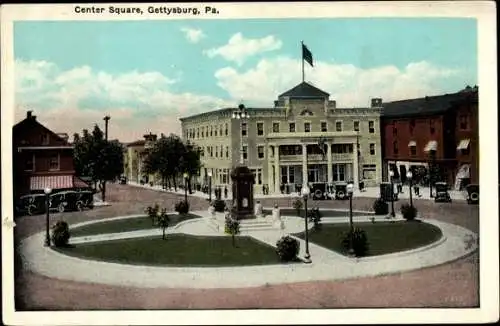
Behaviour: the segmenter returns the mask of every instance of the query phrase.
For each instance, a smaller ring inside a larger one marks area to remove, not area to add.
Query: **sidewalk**
[[[360,191],[357,189],[354,190],[354,197],[377,198],[380,196],[380,189],[377,187],[370,187]],[[183,195],[185,194],[184,190],[178,188],[175,192],[173,188],[169,190],[165,190],[160,186],[141,185],[134,182],[128,182],[128,185],[159,191],[174,193],[179,195]],[[298,197],[300,194],[296,193],[284,194],[279,193],[275,194],[264,195],[261,193],[254,193],[254,199],[275,198],[291,198]],[[412,189],[412,197],[415,199],[434,199],[430,197],[430,192],[428,187],[420,187],[420,196],[416,196]],[[467,193],[463,191],[450,190],[449,193],[452,200],[466,200]],[[209,199],[209,195],[199,191],[193,191],[193,193],[187,195],[190,196]],[[409,199],[409,190],[407,186],[405,186],[402,193],[399,194],[399,199]],[[230,189],[228,189],[228,194],[227,199],[232,198],[232,193]],[[215,199],[215,195],[213,191],[210,198]],[[433,193],[435,190],[433,187]],[[224,195],[222,197],[224,200]]]

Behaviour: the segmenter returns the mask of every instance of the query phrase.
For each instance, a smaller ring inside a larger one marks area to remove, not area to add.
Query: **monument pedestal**
[[[252,172],[245,166],[238,166],[232,170],[231,174],[233,195],[233,206],[231,212],[234,218],[238,220],[251,219],[255,219],[254,210],[253,186],[255,182],[255,178]]]

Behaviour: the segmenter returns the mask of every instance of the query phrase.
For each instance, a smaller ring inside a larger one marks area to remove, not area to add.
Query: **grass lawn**
[[[121,219],[117,220],[105,221],[73,228],[70,226],[71,237],[76,237],[100,234],[113,233],[132,231],[158,228],[157,224],[153,225],[151,219],[146,215],[142,217]],[[172,226],[182,221],[196,218],[200,218],[200,216],[189,213],[185,215],[173,214],[169,214],[170,222],[169,226]]]
[[[348,211],[330,210],[320,208],[319,211],[320,211],[321,217],[348,217],[349,212]],[[291,208],[282,208],[281,207],[280,212],[282,216],[297,216],[297,212],[295,209]],[[353,216],[365,216],[374,215],[374,213],[367,212],[361,213],[353,211]],[[271,215],[272,214],[271,210],[263,209],[263,213],[267,215]],[[304,215],[304,208],[300,208],[300,216],[303,217]],[[315,207],[313,205],[312,207],[308,207],[308,211],[309,210]]]
[[[187,266],[234,266],[279,264],[280,260],[273,247],[266,245],[246,236],[236,237],[236,247],[232,247],[232,240],[230,236],[211,237],[207,236],[195,236],[180,234],[171,234],[164,240],[160,237],[153,237],[111,241],[99,243],[78,244],[67,248],[60,248],[56,250],[69,255],[90,259],[131,264],[152,265]]]
[[[399,221],[397,222],[355,223],[354,226],[362,229],[366,232],[368,243],[368,252],[367,256],[373,256],[386,254],[413,249],[430,244],[438,240],[442,237],[442,231],[437,227],[431,224],[415,221],[413,222]],[[349,228],[349,224],[323,224],[320,231],[312,230],[309,234],[310,241],[321,246],[340,253],[344,253],[341,244],[342,236],[344,232],[348,232]],[[303,239],[305,233],[301,233],[296,235]]]

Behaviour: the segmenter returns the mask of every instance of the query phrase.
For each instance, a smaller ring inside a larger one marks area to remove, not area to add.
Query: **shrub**
[[[300,211],[302,208],[302,204],[303,206],[302,200],[299,198],[297,199],[293,202],[293,207],[296,211],[297,212],[297,216],[301,217],[300,216]]]
[[[309,211],[308,210],[308,215],[309,221],[313,221],[314,223],[314,227],[317,231],[318,230],[321,228],[321,214],[319,210],[319,208],[315,208]]]
[[[216,212],[224,212],[226,207],[226,204],[224,200],[216,199],[213,203],[214,208]]]
[[[187,214],[189,211],[189,203],[186,201],[182,200],[182,201],[176,203],[175,206],[175,211],[179,213],[180,214]]]
[[[276,251],[281,260],[286,262],[290,261],[295,260],[299,252],[300,245],[298,241],[295,239],[289,236],[283,236],[277,241],[276,246],[277,247]]]
[[[403,204],[401,207],[401,212],[403,216],[407,221],[411,221],[415,219],[417,215],[417,210],[415,207],[408,204]]]
[[[52,228],[52,240],[53,244],[57,247],[62,247],[67,246],[67,245],[69,241],[70,235],[68,223],[64,221],[57,221],[55,225]]]
[[[354,255],[357,257],[361,257],[365,256],[368,252],[368,242],[367,237],[365,231],[359,228],[354,228],[352,235],[352,246],[354,250]],[[349,231],[344,233],[341,244],[345,252],[349,252],[351,239],[351,231]]]
[[[155,220],[157,217],[160,209],[158,204],[153,205],[155,206],[148,206],[145,210],[148,216],[151,220],[152,221],[152,225],[154,225],[155,221]]]
[[[376,215],[385,215],[389,213],[389,206],[382,198],[378,198],[374,201],[373,206],[373,210],[374,210]]]
[[[238,220],[231,218],[227,218],[225,221],[225,233],[230,234],[232,237],[232,242],[233,248],[235,245],[235,235],[239,234],[240,232],[240,223]]]

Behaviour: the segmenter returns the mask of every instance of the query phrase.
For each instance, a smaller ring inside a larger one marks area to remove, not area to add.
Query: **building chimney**
[[[34,112],[32,110],[28,110],[30,111],[27,111],[27,119],[31,119],[33,117],[32,113]]]
[[[375,98],[371,99],[371,107],[373,108],[377,108],[378,106],[378,108],[382,107],[382,99],[380,98]]]

